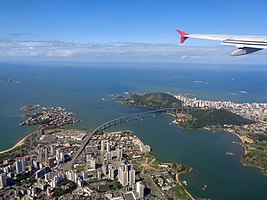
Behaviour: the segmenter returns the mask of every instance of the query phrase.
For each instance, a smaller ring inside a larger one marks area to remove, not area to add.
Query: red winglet
[[[185,43],[183,42],[189,37],[187,37],[189,34],[180,30],[176,30],[181,36],[181,43]]]

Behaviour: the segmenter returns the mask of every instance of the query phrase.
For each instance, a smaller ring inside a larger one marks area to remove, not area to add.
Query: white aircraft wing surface
[[[176,31],[181,35],[181,43],[182,43],[188,38],[205,39],[222,41],[221,44],[228,45],[232,45],[237,47],[238,49],[231,53],[232,56],[236,56],[243,55],[255,52],[263,49],[267,49],[267,36],[259,36],[239,35],[232,35],[212,34],[189,34],[179,30]]]

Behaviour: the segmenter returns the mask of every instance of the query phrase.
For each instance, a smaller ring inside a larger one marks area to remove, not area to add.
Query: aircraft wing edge
[[[181,38],[179,42],[184,43],[186,39],[190,38],[203,39],[214,40],[221,41],[221,44],[226,45],[231,45],[237,47],[237,48],[238,49],[231,53],[232,56],[238,56],[252,53],[263,49],[267,49],[267,36],[250,36],[240,35],[242,36],[236,35],[231,35],[211,34],[189,34],[181,30],[175,30],[180,34]]]

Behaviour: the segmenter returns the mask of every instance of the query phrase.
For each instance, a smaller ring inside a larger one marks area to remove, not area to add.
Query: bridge
[[[99,126],[86,136],[84,142],[72,158],[72,160],[65,164],[62,169],[65,170],[71,170],[75,164],[76,160],[88,144],[91,138],[96,134],[101,131],[103,131],[109,128],[120,124],[127,123],[133,121],[138,121],[147,118],[153,117],[167,113],[173,112],[178,113],[188,112],[194,109],[195,108],[186,107],[182,107],[180,108],[171,108],[152,110],[148,111],[125,116],[114,119],[107,122]]]

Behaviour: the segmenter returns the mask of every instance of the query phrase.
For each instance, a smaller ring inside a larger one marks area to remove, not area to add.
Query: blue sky
[[[56,40],[65,42],[82,43],[94,42],[96,43],[119,42],[149,43],[156,44],[177,44],[179,41],[179,35],[174,31],[178,28],[190,33],[210,33],[267,35],[267,28],[266,24],[267,14],[266,10],[267,6],[267,1],[261,0],[235,0],[237,1],[229,0],[218,1],[212,0],[190,1],[166,0],[69,0],[11,0],[5,1],[1,0],[0,5],[0,40],[8,39],[14,41],[52,41]],[[201,40],[188,40],[184,46],[203,46],[218,45],[218,42],[212,42]]]

